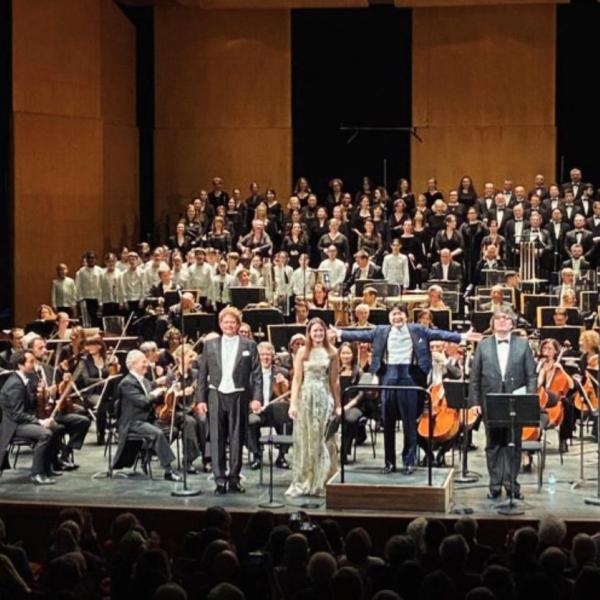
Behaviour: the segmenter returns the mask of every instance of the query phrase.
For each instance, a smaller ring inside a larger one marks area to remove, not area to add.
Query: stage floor
[[[134,478],[92,479],[93,474],[106,468],[102,448],[93,445],[94,436],[90,432],[87,445],[76,456],[81,469],[62,475],[54,486],[38,487],[31,484],[28,479],[30,451],[22,450],[16,470],[6,470],[0,479],[0,504],[38,504],[46,506],[80,506],[141,509],[201,510],[209,506],[220,505],[237,512],[254,511],[268,496],[268,467],[264,468],[264,484],[260,485],[258,472],[245,468],[243,474],[247,493],[217,497],[213,495],[214,484],[206,474],[189,476],[189,488],[202,490],[202,495],[189,498],[172,497],[170,492],[182,485],[163,481],[161,467],[154,462],[154,481],[141,474]],[[523,516],[512,518],[531,520],[550,513],[572,521],[597,521],[600,517],[600,507],[585,505],[584,498],[596,495],[596,482],[597,446],[590,438],[584,445],[585,473],[588,480],[583,487],[572,491],[571,483],[579,478],[579,450],[577,441],[564,456],[564,464],[560,464],[557,433],[551,431],[548,435],[548,447],[543,489],[537,492],[537,457],[531,474],[520,473],[519,479],[525,498]],[[475,517],[484,519],[507,518],[497,514],[497,503],[486,499],[487,481],[484,450],[484,433],[475,432],[474,441],[478,449],[469,453],[469,469],[482,475],[478,482],[469,484],[454,483],[453,501],[455,508],[471,508]],[[303,508],[314,515],[383,516],[408,517],[424,513],[400,512],[391,507],[389,511],[344,510],[327,511],[324,498],[286,498],[284,493],[291,480],[291,472],[275,468],[274,473],[274,498],[285,504],[281,510],[288,512]],[[365,471],[374,482],[394,477],[401,483],[404,476],[400,474],[387,475],[379,474],[383,461],[383,436],[378,434],[377,458],[373,460],[371,448],[368,444],[358,447],[357,463],[346,466],[351,477],[356,470]],[[547,480],[551,473],[557,477],[556,491],[553,495],[548,492]],[[450,516],[452,513],[426,513],[431,516]],[[425,477],[425,469],[414,477]],[[461,471],[456,463],[456,473]]]

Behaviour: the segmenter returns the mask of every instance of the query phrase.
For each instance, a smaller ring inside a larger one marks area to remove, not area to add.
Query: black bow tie
[[[498,344],[504,344],[504,343],[508,344],[510,342],[507,340],[498,340]]]
[[[522,219],[515,219],[515,222],[518,223],[522,222],[524,220]]]

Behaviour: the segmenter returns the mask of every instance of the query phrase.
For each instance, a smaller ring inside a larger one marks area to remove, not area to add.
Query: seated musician
[[[425,308],[420,310],[419,315],[418,313],[417,323],[425,327],[430,328],[435,328],[433,321],[433,314],[429,308]]]
[[[492,287],[490,291],[490,301],[486,303],[481,304],[480,309],[482,311],[495,312],[498,308],[506,309],[512,309],[512,303],[504,301],[504,286],[497,284]]]
[[[488,269],[499,270],[504,269],[506,265],[502,259],[498,257],[498,247],[494,244],[489,244],[485,249],[483,258],[477,262],[476,269],[476,284],[481,285],[486,285],[486,279],[483,270],[490,270]]]
[[[302,253],[299,258],[299,267],[293,271],[291,279],[291,291],[294,296],[306,299],[316,283],[316,276],[314,271],[309,268],[309,257],[307,253]]]
[[[273,427],[278,434],[292,434],[292,422],[288,415],[290,382],[291,378],[288,370],[274,364],[275,349],[270,342],[261,342],[257,348],[261,364],[263,387],[263,403],[259,410],[250,413],[248,424],[248,446],[253,458],[250,468],[256,470],[261,468],[262,460],[262,449],[260,445],[260,433],[261,427]],[[283,469],[290,469],[285,456],[288,449],[288,445],[281,445],[274,465]]]
[[[579,310],[578,305],[577,295],[575,290],[571,289],[565,289],[561,294],[560,298],[559,307],[564,308],[574,308]]]
[[[364,427],[359,423],[364,417],[378,419],[378,393],[360,392],[344,402],[344,446],[342,450],[349,457],[354,439],[358,445],[367,438]],[[349,342],[343,342],[338,351],[340,366],[339,374],[341,399],[344,399],[344,392],[348,387],[358,384],[363,371],[359,368],[358,358]]]
[[[197,367],[197,355],[191,348],[190,344],[185,344],[185,356],[182,364],[182,355],[184,347],[180,345],[174,352],[175,366],[172,372],[167,374],[166,383],[170,387],[162,402],[157,403],[155,410],[155,425],[164,431],[167,439],[171,439],[170,426],[181,432],[185,427],[185,437],[184,459],[184,466],[189,474],[198,474],[198,470],[193,463],[198,457],[203,456],[203,472],[210,472],[210,451],[208,441],[208,424],[207,415],[198,408],[197,385],[198,372]],[[176,400],[176,408],[174,416],[171,408]],[[185,376],[181,377],[184,368]]]
[[[308,325],[308,320],[309,306],[307,302],[303,301],[297,301],[295,305],[295,325]]]
[[[506,271],[504,275],[504,286],[513,290],[515,301],[516,307],[515,312],[520,315],[521,312],[521,296],[522,292],[519,286],[520,282],[519,274],[515,271]]]
[[[158,364],[160,357],[160,352],[157,344],[153,341],[145,341],[139,347],[140,351],[142,351],[148,360],[148,367],[147,376],[150,381],[155,382],[157,378],[158,378],[165,374],[165,366]]]
[[[369,322],[369,318],[370,310],[369,305],[365,303],[361,303],[356,306],[354,313],[355,315],[355,320],[354,327],[366,327],[371,328],[375,326]]]
[[[238,334],[242,337],[244,337],[251,340],[254,340],[254,336],[250,324],[243,322],[242,322],[239,329]]]
[[[347,293],[350,290],[354,295],[355,291],[355,284],[358,280],[371,279],[382,279],[383,275],[381,269],[369,260],[369,254],[363,250],[359,250],[355,255],[355,262],[352,266],[351,270],[344,284],[344,288]]]
[[[456,380],[462,378],[462,370],[460,365],[456,359],[448,357],[447,347],[451,344],[441,341],[431,341],[430,345],[432,361],[432,369],[430,375],[431,379],[430,384],[430,391],[434,396],[443,394],[443,380],[448,379]],[[434,425],[434,442],[433,451],[437,450],[437,454],[433,458],[436,466],[441,467],[446,465],[445,458],[445,454],[451,449],[456,437],[440,442],[435,442],[435,435],[436,431]],[[427,453],[428,442],[427,438],[420,434],[423,428],[419,427],[419,433],[418,442],[420,447]],[[452,411],[456,413],[455,418],[459,419],[458,411]],[[428,419],[427,415],[423,414],[421,419]],[[427,457],[422,462],[423,465],[427,464]],[[457,347],[457,343],[452,345]]]
[[[7,370],[9,369],[10,359],[14,353],[20,350],[23,350],[23,339],[25,335],[23,328],[14,328],[9,331],[8,337],[10,344],[8,348],[0,353],[0,367]]]
[[[553,294],[559,297],[559,305],[563,299],[563,295],[568,291],[573,291],[577,300],[577,291],[575,281],[575,274],[572,268],[565,267],[560,271],[561,283],[553,288]]]
[[[376,288],[369,286],[363,289],[363,294],[362,303],[368,305],[369,309],[386,308],[386,305],[382,302],[378,300]]]
[[[76,385],[82,389],[89,388],[82,394],[87,408],[92,408],[96,410],[96,433],[98,445],[104,445],[108,413],[113,407],[112,387],[104,386],[106,379],[114,368],[114,375],[118,369],[116,359],[113,358],[110,367],[107,358],[107,350],[104,341],[99,337],[92,337],[85,341],[85,353],[81,362],[81,368],[77,369],[80,374],[76,379]]]
[[[55,422],[50,418],[37,418],[36,413],[36,404],[35,397],[31,393],[29,381],[34,369],[35,361],[33,354],[29,351],[17,350],[10,358],[9,368],[14,371],[8,378],[0,391],[0,406],[3,416],[0,426],[0,471],[8,467],[8,449],[14,436],[22,438],[34,444],[32,465],[30,473],[30,481],[36,485],[48,485],[56,483],[55,479],[51,478],[52,470],[52,462],[57,451],[58,433]]]
[[[50,365],[44,362],[46,351],[46,343],[43,338],[36,336],[28,343],[28,349],[34,356],[34,368],[29,378],[31,394],[41,394],[50,401],[47,405],[47,414],[38,416],[45,417],[49,414],[54,413],[53,420],[57,426],[57,442],[60,446],[60,457],[57,453],[52,456],[52,466],[55,471],[68,471],[76,469],[78,465],[71,460],[74,450],[81,450],[91,423],[90,419],[82,413],[81,406],[77,410],[72,406],[56,407],[56,403],[71,377],[68,373],[61,374]],[[65,435],[68,436],[68,442],[61,443]],[[60,375],[61,385],[59,385],[57,380]]]
[[[60,311],[57,315],[56,324],[56,330],[53,336],[53,339],[62,340],[69,342],[71,334],[70,321],[69,315],[65,312]]]
[[[265,231],[265,227],[264,222],[258,219],[254,219],[252,222],[252,231],[239,240],[237,246],[240,252],[243,253],[248,250],[254,255],[258,254],[263,257],[266,257],[271,255],[273,247],[273,243],[269,235]]]
[[[165,298],[165,293],[169,291],[179,291],[181,290],[180,286],[172,281],[172,274],[170,268],[167,266],[162,266],[158,268],[159,282],[151,287],[148,293],[148,298],[157,298],[160,305],[164,304]]]
[[[328,308],[328,293],[325,287],[322,283],[316,283],[313,289],[312,295],[312,299],[309,303],[309,309],[324,309]]]
[[[201,308],[200,304],[196,303],[194,296],[190,291],[182,294],[180,301],[169,308],[168,315],[168,322],[171,327],[178,327],[181,323],[181,315],[191,314],[200,312]]]
[[[430,278],[433,279],[448,281],[462,281],[463,273],[461,264],[452,260],[452,255],[449,248],[443,248],[440,252],[440,260],[432,265],[430,274]]]
[[[571,247],[571,258],[562,263],[562,267],[572,269],[576,280],[580,278],[582,274],[582,271],[586,271],[592,269],[590,262],[583,257],[584,249],[581,244],[573,244]]]
[[[237,281],[234,281],[234,287],[252,287],[251,274],[250,270],[245,268],[241,268],[237,273]]]
[[[168,441],[161,429],[152,424],[154,417],[154,406],[158,400],[165,392],[166,377],[160,378],[153,384],[145,377],[149,362],[140,350],[132,350],[127,355],[126,364],[129,372],[119,384],[119,416],[118,421],[119,443],[112,468],[119,469],[134,463],[135,457],[126,452],[128,434],[132,433],[142,436],[151,446],[164,470],[164,479],[170,481],[181,481],[181,476],[173,470],[172,464],[176,458],[171,449]]]
[[[427,308],[433,311],[438,310],[448,310],[448,307],[445,303],[443,299],[443,290],[440,285],[434,284],[429,287],[427,291],[428,297],[428,304]]]

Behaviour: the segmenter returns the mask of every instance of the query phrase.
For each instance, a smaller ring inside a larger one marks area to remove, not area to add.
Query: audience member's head
[[[422,582],[420,593],[420,600],[454,600],[457,596],[456,586],[450,577],[444,572],[440,570],[436,570],[426,575]]]
[[[578,566],[582,566],[587,563],[592,563],[596,558],[596,545],[592,537],[584,533],[580,533],[574,536],[572,541],[571,554],[573,562]]]
[[[446,536],[447,532],[444,524],[441,520],[435,519],[428,519],[425,527],[424,534],[424,544],[427,553],[436,554],[439,552],[439,548],[442,541]]]
[[[239,561],[235,553],[230,550],[223,550],[215,556],[212,565],[211,573],[215,582],[226,582],[235,584],[239,580],[240,566]]]
[[[425,529],[427,525],[427,519],[424,517],[417,517],[408,524],[406,532],[415,542],[418,552],[421,553],[425,551],[425,546],[424,537]]]
[[[469,552],[469,548],[467,543],[461,535],[454,534],[444,538],[439,547],[440,556],[444,569],[451,573],[463,571],[465,569]]]
[[[600,569],[593,567],[584,567],[575,580],[575,584],[573,598],[580,600],[596,600],[598,596],[598,590],[600,590]]]
[[[480,586],[470,590],[465,596],[465,600],[497,600],[493,592],[486,587]]]
[[[329,544],[330,549],[335,556],[341,556],[343,553],[343,539],[341,529],[338,522],[332,519],[325,519],[319,523],[321,528]]]
[[[287,537],[284,546],[284,550],[283,563],[286,567],[295,569],[302,568],[305,566],[309,556],[309,547],[305,536],[299,533],[295,533]]]
[[[522,527],[515,532],[512,548],[512,552],[516,561],[524,559],[530,559],[535,557],[539,539],[536,531],[531,527]]]
[[[169,583],[161,585],[157,588],[153,596],[152,595],[152,600],[187,600],[188,596],[186,591],[178,584],[174,583]]]
[[[562,519],[550,514],[541,518],[538,524],[538,535],[540,548],[544,548],[552,546],[561,547],[566,537],[567,531],[566,523]]]
[[[493,592],[497,600],[512,600],[515,586],[513,576],[510,570],[504,566],[494,564],[489,566],[483,571],[481,579],[482,584]]]
[[[220,583],[211,590],[206,596],[206,600],[245,600],[245,594],[237,587],[228,583]]]
[[[244,531],[246,547],[247,551],[261,550],[267,542],[269,535],[275,524],[274,514],[266,510],[259,510],[251,515]]]
[[[372,545],[371,539],[367,531],[363,528],[353,528],[346,536],[344,542],[346,557],[349,561],[355,565],[360,565],[366,561],[371,551]]]
[[[477,537],[478,526],[477,521],[473,517],[467,516],[461,516],[454,524],[454,529],[455,533],[460,534],[470,546],[476,541]]]
[[[384,554],[386,561],[391,567],[398,567],[408,560],[414,560],[416,557],[416,545],[412,537],[408,535],[394,535],[386,542]]]
[[[316,552],[309,560],[307,567],[307,574],[314,587],[320,589],[328,588],[331,584],[331,580],[337,569],[337,563],[333,556],[327,552]]]
[[[341,567],[333,577],[331,581],[332,595],[332,600],[362,600],[363,594],[363,583],[358,570],[352,567]]]
[[[552,577],[561,575],[568,566],[568,560],[566,555],[560,548],[554,547],[549,547],[542,551],[539,558],[539,563],[543,571],[548,575]]]

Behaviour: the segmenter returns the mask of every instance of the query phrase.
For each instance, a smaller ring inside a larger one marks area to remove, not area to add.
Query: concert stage
[[[183,531],[198,524],[198,516],[194,514],[210,506],[221,505],[231,511],[233,518],[243,525],[249,513],[268,498],[268,466],[264,470],[264,484],[260,485],[258,471],[244,470],[246,495],[213,496],[214,485],[206,474],[189,476],[189,487],[202,490],[202,495],[189,498],[171,497],[171,491],[182,485],[163,481],[161,468],[156,464],[153,469],[156,480],[150,480],[141,474],[133,478],[91,479],[94,473],[106,468],[102,449],[89,443],[76,455],[81,468],[75,472],[63,474],[54,486],[37,487],[28,482],[30,455],[23,449],[16,470],[6,471],[0,479],[0,515],[8,521],[27,525],[28,520],[40,518],[51,521],[58,510],[65,506],[90,507],[96,520],[108,523],[119,511],[133,510],[149,523],[168,527],[173,531]],[[469,484],[452,483],[453,492],[449,511],[397,510],[393,503],[373,510],[327,508],[325,498],[304,498],[288,499],[284,493],[291,480],[291,472],[274,469],[274,498],[285,506],[274,511],[281,514],[282,521],[289,512],[305,510],[315,519],[333,517],[341,521],[345,527],[361,525],[368,527],[375,540],[382,541],[394,532],[401,531],[405,523],[416,516],[456,519],[459,511],[471,510],[482,531],[501,542],[507,530],[535,520],[550,512],[569,521],[569,536],[579,531],[597,532],[600,518],[600,507],[586,505],[584,499],[596,493],[596,481],[588,481],[582,488],[571,490],[571,483],[579,478],[579,456],[577,443],[571,446],[561,466],[557,450],[558,442],[555,431],[549,433],[544,488],[537,492],[537,457],[532,474],[521,473],[519,478],[525,498],[522,516],[508,518],[497,513],[498,502],[488,501],[483,431],[478,431],[473,438],[479,449],[469,453],[469,470],[483,474],[478,482]],[[377,458],[373,459],[370,446],[365,445],[358,448],[356,464],[347,465],[347,479],[350,483],[359,480],[387,486],[391,476],[401,483],[402,474],[380,475],[383,460],[382,435],[378,435]],[[586,478],[593,479],[596,471],[596,445],[590,440],[585,443]],[[555,493],[550,495],[546,481],[552,472],[557,480]],[[425,468],[407,479],[427,481]],[[442,479],[449,470],[441,469],[434,474],[434,481]],[[456,454],[455,475],[460,472]]]

